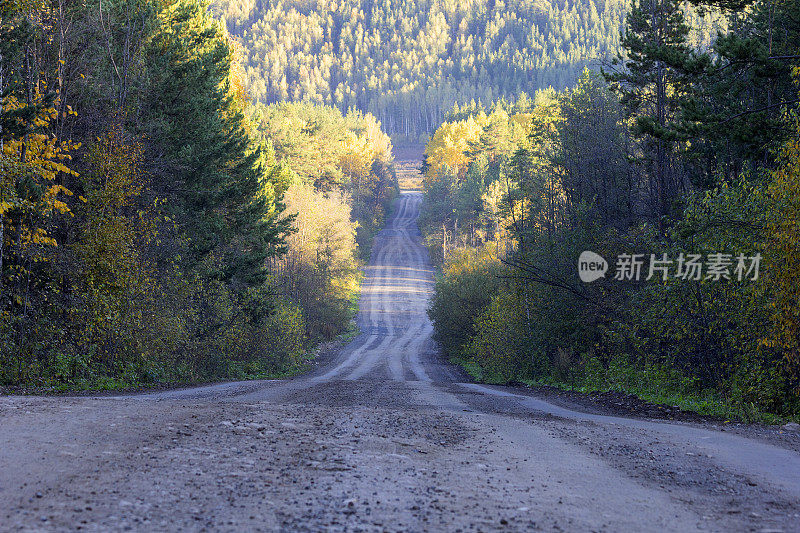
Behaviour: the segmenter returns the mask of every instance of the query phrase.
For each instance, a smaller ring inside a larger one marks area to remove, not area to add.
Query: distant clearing
[[[423,178],[420,170],[422,162],[424,147],[420,146],[406,146],[393,149],[395,160],[395,168],[400,190],[414,190],[421,191],[423,184]]]

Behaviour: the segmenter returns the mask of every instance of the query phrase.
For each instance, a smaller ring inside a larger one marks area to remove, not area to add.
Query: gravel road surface
[[[0,531],[755,531],[800,531],[800,434],[753,426],[728,427],[710,422],[677,422],[621,416],[552,399],[523,388],[478,386],[438,355],[425,309],[432,290],[433,274],[416,225],[422,195],[405,191],[387,227],[378,235],[363,285],[359,317],[360,335],[346,346],[322,356],[314,371],[290,380],[231,383],[139,395],[78,397],[0,397]]]

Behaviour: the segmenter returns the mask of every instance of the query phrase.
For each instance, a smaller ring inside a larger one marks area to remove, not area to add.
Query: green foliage
[[[302,312],[298,307],[284,304],[280,306],[271,314],[267,317],[258,333],[266,344],[262,357],[270,363],[272,371],[295,367],[301,363],[305,345],[305,327]]]
[[[519,0],[486,3],[472,0],[455,3],[439,0],[393,0],[381,2],[350,0],[335,3],[327,0],[259,2],[251,0],[215,0],[214,7],[245,50],[244,78],[250,94],[261,102],[304,101],[335,106],[343,110],[354,108],[376,115],[391,136],[422,143],[443,122],[459,118],[449,114],[455,104],[475,107],[525,91],[530,93],[552,87],[560,90],[572,85],[584,67],[615,56],[619,45],[619,35],[628,9],[627,0],[581,0],[574,2]],[[689,18],[697,29],[691,40],[706,43],[715,32],[719,17],[699,15],[692,11]]]
[[[800,5],[795,1],[746,2],[752,4],[746,11],[731,10],[728,15],[730,30],[716,38],[710,50],[704,51],[691,73],[693,79],[691,95],[684,103],[682,113],[683,129],[693,138],[688,150],[692,167],[690,176],[697,187],[712,188],[722,179],[735,180],[742,172],[757,177],[761,167],[774,168],[781,144],[791,138],[792,130],[785,119],[784,111],[798,100],[791,73],[800,63]]]
[[[622,228],[631,223],[637,198],[634,185],[636,181],[635,170],[626,154],[626,146],[630,141],[628,133],[621,123],[622,109],[619,101],[609,90],[603,79],[596,73],[585,71],[574,88],[561,94],[558,99],[560,119],[554,125],[558,141],[552,159],[561,174],[562,185],[570,205],[591,204],[601,225],[617,224]]]
[[[672,216],[660,210],[662,196],[653,187],[653,166],[634,164],[643,149],[629,130],[622,106],[597,75],[585,72],[575,89],[539,101],[530,114],[530,133],[510,158],[501,161],[498,174],[508,183],[499,203],[507,233],[503,245],[474,247],[468,238],[458,238],[459,222],[470,218],[456,207],[463,203],[464,192],[476,185],[485,196],[494,182],[487,163],[494,154],[481,147],[454,153],[462,140],[455,138],[428,147],[428,152],[458,162],[463,171],[454,172],[445,162],[437,172],[432,164],[426,194],[433,213],[428,217],[449,225],[451,247],[431,308],[436,337],[447,352],[466,365],[480,379],[493,382],[528,381],[591,390],[621,390],[715,414],[753,420],[775,420],[800,414],[797,362],[798,301],[796,280],[797,246],[797,121],[794,113],[781,127],[792,133],[777,156],[778,167],[745,174],[732,181],[719,177],[719,185],[708,190],[696,189],[674,196]],[[731,254],[731,278],[679,279],[672,275],[626,282],[612,279],[615,257],[625,252],[676,259],[689,254]],[[589,249],[610,260],[612,270],[591,285],[577,280],[578,255]],[[739,255],[750,257],[761,254],[761,277],[738,277],[733,270]],[[471,267],[470,257],[484,249],[497,250],[496,272]],[[687,162],[688,152],[672,151],[671,172]],[[460,295],[480,291],[479,305],[465,306]],[[493,282],[464,276],[461,271],[499,277]],[[434,239],[438,228],[429,222],[424,230]],[[457,131],[444,124],[440,131]],[[472,120],[482,120],[479,109]]]
[[[262,137],[274,150],[272,156],[281,164],[289,168],[304,182],[323,192],[341,190],[349,196],[348,202],[352,218],[356,223],[356,239],[361,259],[368,259],[373,235],[382,227],[389,206],[397,192],[396,180],[392,166],[392,148],[390,139],[381,129],[380,123],[371,115],[353,111],[343,114],[337,108],[306,103],[289,104],[285,103],[266,106],[257,104],[252,111],[253,121]]]
[[[459,357],[464,355],[464,345],[474,333],[473,318],[481,313],[491,302],[492,295],[496,292],[499,285],[498,275],[500,268],[499,263],[489,250],[470,250],[455,255],[445,266],[444,274],[436,280],[436,289],[428,313],[435,327],[434,338],[449,357]]]
[[[395,0],[387,2],[365,2],[360,0],[299,2],[292,0],[265,3],[218,0],[214,6],[246,50],[245,78],[249,92],[261,102],[302,101],[333,105],[343,110],[354,108],[374,114],[392,135],[400,135],[413,140],[434,130],[454,104],[478,100],[488,102],[523,91],[568,86],[587,63],[614,54],[626,6],[624,2],[583,0],[577,4],[524,0],[502,3],[467,2],[451,3],[434,0]]]
[[[783,368],[787,377],[788,385],[796,395],[800,397],[800,298],[797,281],[800,270],[800,139],[800,118],[796,109],[790,117],[796,134],[784,143],[779,156],[779,166],[771,173],[766,192],[769,208],[767,216],[764,242],[766,264],[770,266],[764,278],[764,285],[772,289],[772,296],[770,300],[771,322],[769,333],[762,338],[762,344],[783,354]],[[800,68],[794,70],[795,81],[800,83]]]
[[[518,295],[507,289],[496,292],[487,307],[474,319],[474,336],[466,340],[465,355],[482,369],[483,373],[492,381],[503,383],[513,381],[526,374],[531,365],[527,348],[530,334],[522,302]]]
[[[120,388],[160,382],[194,382],[214,379],[276,376],[301,369],[309,342],[333,336],[348,326],[358,281],[355,234],[359,224],[370,232],[379,226],[395,189],[390,142],[373,116],[353,112],[345,116],[331,107],[282,108],[279,113],[250,107],[232,40],[201,0],[95,0],[59,6],[40,1],[2,3],[0,23],[0,137],[0,384],[68,388]],[[293,184],[304,188],[306,201],[284,206],[283,197]],[[327,153],[333,157],[317,167],[306,166],[309,142],[319,164]],[[283,290],[293,282],[303,286],[293,295]],[[306,271],[284,268],[297,258]],[[368,232],[358,238],[368,250]]]
[[[670,214],[675,199],[685,191],[685,174],[676,153],[686,143],[677,125],[680,108],[685,101],[691,82],[691,72],[696,69],[697,58],[688,43],[690,29],[686,22],[682,2],[675,0],[633,0],[621,41],[622,52],[612,63],[612,72],[604,73],[611,86],[621,97],[620,102],[630,120],[633,136],[638,141],[636,149],[631,151],[647,178],[651,206],[647,208],[659,218]]]
[[[201,275],[241,284],[256,284],[265,281],[264,261],[288,228],[278,219],[277,184],[268,182],[269,175],[262,166],[261,146],[256,144],[248,131],[251,127],[245,116],[245,103],[236,91],[232,70],[233,47],[224,31],[208,14],[205,3],[194,0],[179,0],[159,12],[159,25],[147,47],[147,54],[151,77],[151,96],[146,103],[148,111],[146,119],[152,135],[157,135],[172,165],[181,169],[182,190],[169,205],[188,240],[189,248],[183,258],[188,268],[199,269]]]

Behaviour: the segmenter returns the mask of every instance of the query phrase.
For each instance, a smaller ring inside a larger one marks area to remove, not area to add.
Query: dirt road
[[[420,193],[404,193],[387,228],[378,236],[364,282],[359,318],[361,334],[343,349],[322,359],[316,371],[292,380],[232,383],[145,395],[80,398],[0,397],[0,531],[167,531],[490,531],[494,530],[597,531],[800,531],[800,436],[766,428],[730,428],[609,416],[607,412],[548,402],[526,390],[475,385],[437,355],[425,310],[432,287],[432,273],[415,225],[421,200]]]

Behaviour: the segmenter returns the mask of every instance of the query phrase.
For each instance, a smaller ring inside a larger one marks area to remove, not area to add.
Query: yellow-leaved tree
[[[360,196],[363,190],[369,191],[374,185],[371,179],[371,166],[376,154],[374,149],[366,135],[358,135],[353,132],[347,132],[346,137],[342,144],[343,150],[339,161],[339,165],[345,175],[350,181],[353,192],[356,197]]]
[[[7,266],[11,255],[23,262],[19,265],[23,270],[15,269],[17,275],[24,270],[25,262],[42,259],[41,247],[58,245],[48,230],[48,220],[55,214],[66,214],[71,211],[63,199],[73,193],[61,184],[58,179],[60,173],[78,175],[65,165],[71,157],[68,153],[78,146],[68,141],[60,141],[54,136],[42,132],[55,117],[56,111],[53,106],[40,109],[31,120],[30,129],[36,131],[4,141],[0,162],[0,217],[2,221],[3,239],[0,245],[0,267]],[[10,112],[21,109],[25,105],[12,96],[4,100],[3,111]]]
[[[355,241],[357,222],[351,221],[350,198],[338,190],[323,192],[297,178],[285,193],[286,214],[296,215],[291,223],[295,231],[286,238],[287,253],[274,264],[272,268],[287,297],[302,309],[310,338],[329,339],[339,333],[349,322],[349,300],[358,288],[358,271],[355,256],[357,249]]]
[[[482,134],[486,119],[485,114],[476,118],[472,116],[464,120],[444,124],[437,129],[425,149],[427,168],[425,176],[425,185],[428,189],[430,184],[437,179],[442,171],[447,167],[457,175],[461,172],[465,172],[470,160],[469,152],[471,144],[478,142]]]
[[[768,194],[773,206],[767,225],[768,245],[765,260],[765,281],[773,290],[772,308],[773,328],[763,343],[783,353],[788,375],[796,391],[800,394],[800,115],[796,112],[792,115],[795,133],[784,145],[781,151],[780,165],[772,174],[772,180],[768,188]],[[795,69],[795,77],[800,80],[800,69]]]
[[[64,198],[73,194],[63,183],[65,175],[78,175],[67,166],[71,152],[79,146],[75,143],[60,140],[50,133],[50,122],[56,118],[56,110],[53,103],[42,95],[37,86],[23,103],[15,94],[6,95],[2,101],[4,124],[13,128],[4,132],[0,154],[0,336],[4,341],[0,349],[0,366],[6,366],[6,379],[22,380],[38,370],[33,364],[42,345],[40,331],[48,327],[47,323],[39,319],[51,295],[59,290],[48,269],[58,244],[54,235],[57,217],[72,214]]]
[[[10,113],[26,107],[35,111],[28,124],[20,125],[28,132],[18,136],[12,136],[3,142],[0,161],[0,292],[4,317],[13,314],[26,315],[30,307],[29,294],[34,283],[32,269],[36,263],[47,261],[47,249],[58,245],[51,231],[54,216],[70,214],[70,209],[63,199],[73,193],[59,182],[62,174],[78,175],[65,165],[70,158],[69,151],[78,147],[75,143],[60,140],[45,131],[57,112],[53,106],[40,106],[42,96],[35,96],[32,104],[24,104],[12,95],[3,101],[3,113]]]

